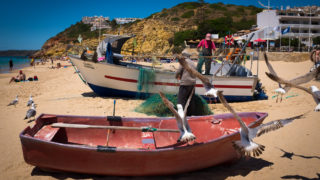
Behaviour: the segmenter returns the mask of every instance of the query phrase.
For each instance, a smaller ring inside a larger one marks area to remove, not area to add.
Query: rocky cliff
[[[256,13],[261,11],[261,9],[251,6],[247,7],[245,6],[227,5],[220,3],[213,4],[193,2],[188,2],[180,4],[169,9],[163,9],[161,12],[155,13],[144,19],[136,22],[127,24],[120,26],[118,25],[109,30],[103,30],[102,33],[115,34],[134,34],[136,35],[135,39],[136,43],[133,43],[134,39],[132,38],[125,43],[122,50],[126,54],[131,54],[134,49],[135,54],[171,54],[174,47],[174,35],[175,33],[187,30],[197,30],[200,23],[209,23],[215,21],[208,21],[219,18],[228,17],[232,23],[245,22],[250,26],[255,23]],[[90,26],[79,22],[60,33],[56,36],[49,39],[43,46],[41,51],[37,53],[37,56],[60,56],[66,54],[66,50],[69,44],[74,45],[80,45],[76,38],[81,34],[83,38],[82,46],[88,46],[92,48],[96,47],[98,43],[98,31],[90,32]],[[239,23],[239,27],[234,28],[233,31],[242,29],[241,23]]]

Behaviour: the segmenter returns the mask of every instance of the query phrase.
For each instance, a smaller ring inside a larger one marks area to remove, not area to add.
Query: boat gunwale
[[[186,150],[195,147],[207,145],[212,144],[235,135],[239,134],[239,130],[230,134],[219,136],[218,138],[212,139],[206,142],[200,143],[196,143],[191,145],[183,146],[174,146],[154,149],[150,150],[151,149],[126,148],[115,148],[115,151],[112,151],[112,153],[117,152],[133,152],[152,153],[163,152],[175,150]],[[32,129],[34,126],[33,127],[27,126],[19,135],[21,142],[23,138],[24,139],[31,141],[39,142],[67,148],[73,148],[89,150],[97,151],[97,146],[80,145],[76,144],[68,144],[50,141],[43,140],[30,136],[25,135],[25,134],[28,129]],[[254,121],[249,124],[248,127],[251,127],[258,123],[263,121],[268,115],[268,113],[266,112],[240,112],[238,113],[241,118],[241,114],[254,114],[258,115],[261,114],[261,116]],[[59,115],[47,114],[41,113],[36,120],[36,123],[42,116],[47,115],[52,115],[56,117],[71,117],[94,118],[106,118],[106,116],[85,116],[63,115]],[[164,119],[156,118],[151,118],[143,117],[138,119],[154,119],[158,121],[163,120],[169,120],[174,118],[172,117],[165,117]],[[226,113],[224,114],[220,114],[221,115],[230,116],[234,116],[230,113]],[[127,119],[124,120],[136,119],[138,118],[131,117]],[[207,117],[205,116],[189,116],[192,117]],[[208,115],[210,116],[214,116],[215,115]],[[219,116],[219,114],[217,115],[216,116]]]
[[[124,66],[120,65],[112,64],[97,62],[96,63],[92,61],[85,61],[79,58],[75,57],[71,57],[71,62],[73,58],[74,59],[88,63],[103,65],[116,67],[119,68],[128,69],[139,70],[139,68]],[[238,76],[218,76],[204,75],[210,78],[215,78],[224,79],[228,78],[241,79],[258,79],[258,77],[256,76],[248,76],[244,77]],[[168,70],[163,70],[159,68],[155,68],[156,73],[161,74],[175,74],[175,72]],[[154,68],[151,66],[139,65],[139,66],[152,69]],[[136,64],[124,62],[125,63],[129,64],[136,65]],[[74,66],[76,66],[78,68],[75,64]]]

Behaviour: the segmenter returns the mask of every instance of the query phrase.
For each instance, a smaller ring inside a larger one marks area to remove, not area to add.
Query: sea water
[[[0,73],[6,73],[10,72],[9,63],[10,59],[12,59],[13,63],[13,69],[21,69],[25,67],[30,66],[30,63],[31,59],[25,56],[0,56]]]

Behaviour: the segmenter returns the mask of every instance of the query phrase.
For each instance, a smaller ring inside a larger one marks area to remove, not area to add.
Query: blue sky
[[[91,16],[98,15],[109,16],[110,18],[119,17],[139,17],[143,18],[148,16],[153,13],[161,11],[164,8],[169,8],[187,0],[6,0],[1,2],[0,11],[0,50],[15,49],[40,49],[44,42],[51,37],[62,31],[71,25],[81,20],[82,16]],[[284,7],[288,5],[292,6],[316,5],[320,6],[320,0],[271,0],[271,6],[278,6],[283,5]],[[205,2],[211,3],[222,2],[226,4],[254,5],[260,7],[257,0],[205,0]],[[260,0],[262,3],[267,4],[267,0]]]

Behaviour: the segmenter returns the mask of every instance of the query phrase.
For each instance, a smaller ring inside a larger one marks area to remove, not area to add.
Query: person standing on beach
[[[13,69],[13,60],[11,58],[9,62],[10,71],[14,70]]]
[[[212,56],[212,55],[216,49],[214,42],[211,39],[211,34],[209,33],[207,33],[205,39],[202,39],[199,44],[198,43],[197,49],[199,53],[199,60],[197,66],[197,70],[200,74],[202,70],[203,63],[205,63],[205,74],[208,75],[210,74],[211,64],[211,57],[205,57],[208,56]],[[200,48],[202,48],[201,52],[200,53]]]
[[[32,67],[33,65],[35,69],[35,62],[33,57],[30,62],[30,64]]]
[[[194,101],[195,101],[193,88],[194,90],[196,82],[196,77],[192,75],[180,65],[179,68],[176,73],[176,79],[180,80],[180,83],[178,95],[178,100],[177,104],[181,104],[183,108],[184,108],[188,99],[188,98],[193,91],[193,95],[188,108],[187,112],[187,116],[190,116],[195,114],[195,111],[196,109]],[[196,69],[196,67],[194,63],[190,58],[191,55],[187,53],[183,52],[182,51],[182,55],[184,59],[186,56],[186,61],[190,67]]]

